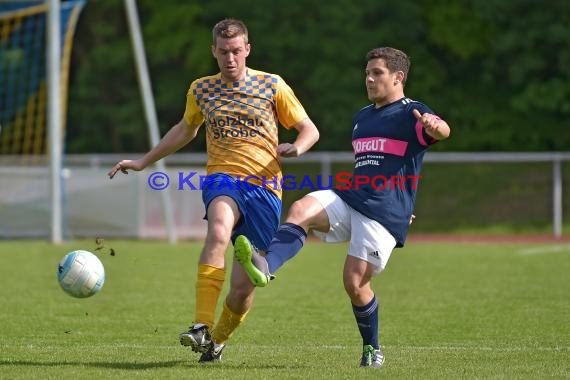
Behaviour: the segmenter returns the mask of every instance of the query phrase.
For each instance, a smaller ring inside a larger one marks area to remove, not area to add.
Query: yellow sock
[[[238,328],[245,319],[248,311],[242,314],[237,314],[230,310],[226,302],[224,302],[223,310],[221,315],[219,321],[211,332],[211,336],[213,341],[218,344],[222,344],[232,336],[234,331]]]
[[[210,328],[213,326],[214,322],[216,306],[222,289],[225,277],[225,270],[205,264],[198,264],[198,277],[196,283],[196,294],[195,323],[204,323]]]

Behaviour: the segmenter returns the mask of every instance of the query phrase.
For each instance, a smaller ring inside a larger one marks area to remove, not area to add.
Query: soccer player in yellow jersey
[[[226,341],[244,320],[252,305],[255,289],[241,266],[233,264],[230,287],[218,323],[214,324],[215,311],[225,277],[225,252],[229,242],[233,242],[238,235],[245,235],[260,251],[267,248],[279,225],[281,210],[281,190],[279,186],[282,175],[280,157],[296,157],[302,155],[315,144],[319,137],[319,132],[290,88],[280,76],[251,69],[245,65],[251,49],[246,25],[241,21],[227,18],[214,25],[212,51],[220,70],[218,74],[197,79],[191,85],[187,94],[186,109],[182,120],[172,127],[157,145],[138,160],[123,160],[117,163],[108,174],[111,179],[119,171],[126,174],[128,170],[138,171],[185,146],[194,138],[203,124],[206,131],[208,160],[207,165],[208,180],[204,183],[202,194],[208,225],[206,239],[199,260],[196,287],[196,306],[194,323],[187,332],[180,334],[181,344],[192,347],[193,351],[201,353],[200,363],[219,360]],[[278,124],[288,129],[294,128],[298,133],[294,142],[278,144]]]

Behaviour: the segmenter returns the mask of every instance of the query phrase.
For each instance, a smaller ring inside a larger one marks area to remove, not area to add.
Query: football
[[[97,256],[90,252],[83,250],[77,250],[69,253],[63,257],[59,263],[57,276],[59,284],[66,293],[77,298],[84,298],[92,296],[100,291],[105,281],[105,275],[104,266]]]

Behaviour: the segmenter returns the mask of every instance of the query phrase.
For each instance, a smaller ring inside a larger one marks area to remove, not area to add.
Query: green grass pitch
[[[310,241],[298,256],[281,270],[268,288],[258,290],[255,304],[246,322],[230,340],[221,363],[199,366],[197,354],[179,345],[178,336],[192,321],[194,305],[194,286],[200,243],[181,243],[175,246],[157,242],[137,241],[108,241],[118,255],[100,254],[106,269],[106,283],[100,293],[89,299],[75,299],[66,295],[57,284],[56,271],[59,258],[72,249],[95,249],[94,241],[82,241],[56,246],[43,242],[2,241],[0,247],[0,378],[5,379],[191,379],[350,379],[354,378],[429,379],[487,378],[520,379],[569,378],[570,371],[570,245],[462,244],[409,243],[406,247],[395,251],[385,272],[375,279],[374,286],[381,303],[381,341],[386,357],[385,366],[379,370],[357,368],[362,344],[340,279],[347,245],[326,245]]]

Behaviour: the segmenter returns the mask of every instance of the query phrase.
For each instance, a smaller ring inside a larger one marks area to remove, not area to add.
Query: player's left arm
[[[437,140],[443,140],[447,139],[450,135],[450,127],[444,120],[440,118],[436,115],[429,113],[425,113],[421,114],[417,109],[413,109],[413,113],[419,123],[421,123],[426,133],[430,136]]]
[[[297,157],[303,154],[311,148],[319,140],[319,133],[317,128],[308,115],[290,87],[285,82],[281,77],[277,76],[278,80],[276,85],[277,89],[275,96],[276,109],[279,121],[285,128],[289,129],[294,128],[299,133],[293,143],[283,143],[278,145],[277,150],[278,155],[284,157]]]
[[[320,135],[318,130],[314,123],[307,117],[296,124],[292,126],[298,133],[296,140],[292,143],[283,143],[278,145],[277,152],[281,157],[297,157],[308,151],[318,140]]]

